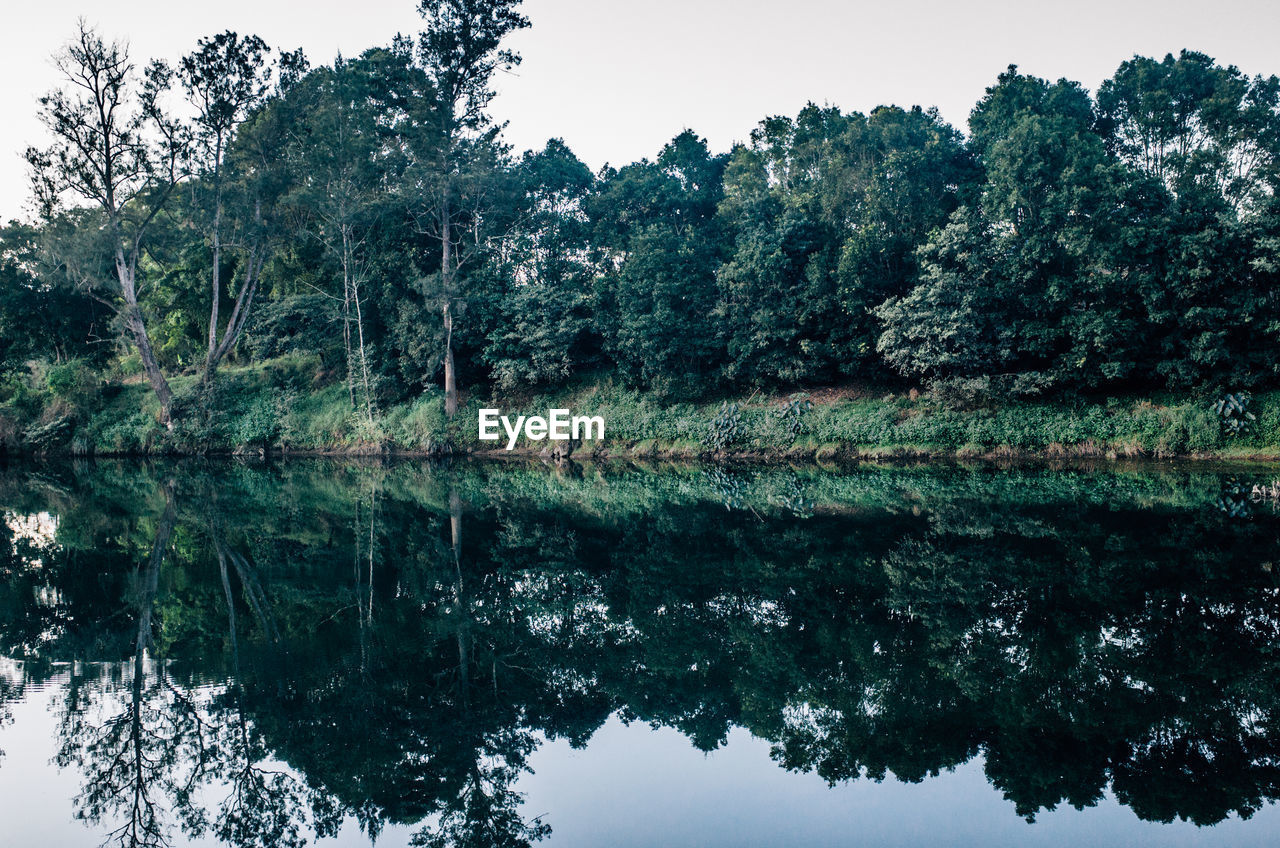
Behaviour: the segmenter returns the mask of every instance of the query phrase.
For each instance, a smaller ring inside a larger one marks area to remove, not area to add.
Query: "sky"
[[[863,112],[882,104],[936,106],[944,118],[963,130],[971,107],[1007,65],[1050,79],[1068,77],[1095,91],[1125,58],[1194,49],[1253,74],[1280,74],[1280,3],[1275,0],[1057,0],[773,0],[526,0],[523,9],[534,25],[509,40],[525,60],[515,72],[498,77],[494,116],[507,123],[506,138],[517,150],[541,147],[551,137],[561,137],[592,169],[654,156],[666,141],[688,127],[705,136],[714,150],[727,150],[767,115],[795,114],[809,101]],[[68,40],[81,16],[108,36],[127,40],[139,65],[153,57],[175,60],[192,49],[197,38],[229,29],[254,34],[283,49],[304,48],[313,64],[322,64],[420,29],[415,0],[221,0],[217,3],[178,3],[173,0],[10,0],[0,28],[0,221],[29,215],[29,187],[22,150],[45,140],[36,116],[38,97],[58,83],[50,57]]]
[[[784,845],[836,848],[860,843],[892,848],[945,844],[957,848],[1053,848],[1066,845],[1141,845],[1150,848],[1260,848],[1273,845],[1280,822],[1280,807],[1268,804],[1247,822],[1235,817],[1204,829],[1182,819],[1171,823],[1144,822],[1107,792],[1096,805],[1078,811],[1065,803],[1028,823],[988,780],[980,757],[919,782],[857,780],[830,787],[818,774],[788,772],[770,757],[770,743],[734,727],[723,745],[709,754],[698,750],[677,729],[622,722],[614,715],[596,730],[585,747],[575,749],[566,738],[542,743],[530,754],[531,771],[521,776],[514,788],[526,797],[520,811],[525,817],[544,816],[553,833],[543,847],[608,845],[612,848],[731,848]],[[84,776],[55,766],[58,712],[67,697],[65,677],[12,703],[13,722],[0,728],[0,746],[7,754],[0,772],[0,794],[8,808],[26,812],[5,820],[5,836],[15,845],[55,845],[64,848],[95,848],[112,822],[93,825],[70,815]],[[336,838],[315,842],[322,848],[368,848],[370,841],[348,817]],[[416,828],[393,823],[380,834],[377,848],[402,848]],[[190,842],[180,836],[174,844],[214,847],[212,837]]]

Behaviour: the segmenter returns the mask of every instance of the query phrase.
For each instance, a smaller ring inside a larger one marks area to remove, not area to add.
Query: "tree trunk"
[[[369,626],[372,625],[374,598],[374,578],[376,531],[376,497],[377,489],[375,484],[371,492],[368,559],[367,601],[366,620]]]
[[[358,351],[361,371],[366,416],[371,423],[374,418],[374,413],[368,361],[364,336],[358,284],[353,285],[354,301],[356,309]]]
[[[343,311],[343,333],[347,375],[347,385],[350,405],[353,411],[357,408],[355,393],[355,376],[354,357],[351,339],[351,288],[349,275],[344,270]]]
[[[220,273],[215,274],[213,289],[214,302],[211,311],[209,349],[206,360],[204,380],[206,384],[211,381],[221,360],[227,356],[241,335],[248,319],[260,280],[263,267],[270,253],[269,245],[259,236],[249,250],[244,260],[244,276],[220,340],[217,333],[220,292]],[[255,206],[255,220],[258,226],[262,226],[261,201],[256,201]],[[220,263],[220,240],[215,251],[215,263]]]
[[[156,394],[161,406],[161,422],[167,427],[171,427],[172,392],[154,355],[142,312],[137,297],[135,267],[126,259],[122,248],[116,247],[116,271],[125,305],[123,317],[128,331],[138,349],[146,377]]]
[[[140,310],[135,303],[128,318],[137,348],[138,348],[145,374],[160,403],[161,409],[161,423],[171,428],[173,394],[153,352],[146,329],[140,314]]]
[[[374,415],[368,359],[363,328],[362,309],[360,299],[360,275],[354,268],[355,262],[353,254],[351,232],[345,224],[342,231],[343,247],[342,259],[344,279],[344,289],[350,293],[349,299],[355,309],[359,363],[364,396],[364,403],[367,419],[372,423]],[[354,406],[354,392],[351,388],[352,378],[349,373],[348,381]],[[350,341],[348,332],[348,367],[350,371]]]
[[[221,580],[228,608],[228,632],[233,661],[233,669],[237,679],[235,684],[239,685],[239,661],[237,627],[234,605],[234,599],[227,566],[227,557],[220,543],[217,547],[217,555]]]
[[[176,519],[174,484],[168,481],[164,487],[166,502],[165,509],[158,524],[146,572],[141,583],[138,626],[135,648],[140,670],[142,655],[152,640],[152,616],[160,569],[171,538]]]
[[[145,374],[160,403],[161,409],[161,423],[171,428],[171,419],[173,395],[169,385],[155,357],[139,306],[135,301],[126,306],[126,324],[138,350]]]
[[[451,212],[447,190],[442,204],[441,219],[441,237],[442,245],[441,276],[444,300],[442,310],[445,335],[444,375],[445,403],[445,411],[448,418],[452,419],[457,412],[458,402],[454,356],[452,346],[453,318],[452,302],[455,285],[456,267],[454,263],[451,224]]]
[[[214,180],[215,208],[212,236],[211,305],[206,359],[202,383],[206,386],[212,382],[217,365],[218,333],[221,286],[220,276],[221,246],[220,230],[222,215],[222,203],[220,178],[221,140],[219,135],[215,150]]]
[[[445,404],[446,415],[451,418],[456,414],[458,406],[458,398],[454,358],[451,340],[453,328],[453,317],[450,305],[446,300],[443,310],[443,318],[446,338],[445,345],[444,372]]]

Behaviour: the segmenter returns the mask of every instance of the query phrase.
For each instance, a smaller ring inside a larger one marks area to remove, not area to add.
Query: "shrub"
[[[444,411],[443,396],[436,391],[424,394],[408,405],[394,408],[387,413],[384,425],[391,438],[398,446],[416,450],[434,450],[446,441],[448,434],[447,421]]]
[[[805,415],[812,410],[813,405],[807,393],[798,393],[792,395],[787,401],[783,401],[775,411],[775,415],[781,422],[786,433],[794,440],[806,431]]]
[[[280,435],[282,426],[282,413],[287,403],[285,396],[266,394],[256,397],[242,414],[232,421],[229,434],[232,441],[236,446],[258,445],[264,447],[274,444]]]
[[[1256,417],[1248,409],[1252,399],[1248,392],[1239,392],[1226,394],[1213,405],[1213,410],[1219,418],[1221,428],[1227,435],[1238,438],[1245,435],[1251,430]]]
[[[985,376],[974,378],[952,378],[936,380],[930,386],[929,396],[938,404],[948,409],[961,410],[972,409],[990,402],[993,391],[991,378]]]
[[[133,352],[121,356],[115,361],[114,366],[110,369],[112,374],[118,378],[124,378],[144,373],[141,357],[138,353]]]
[[[708,430],[703,439],[703,443],[715,450],[723,450],[739,441],[744,436],[744,430],[741,411],[737,403],[723,402],[715,418],[711,422]]]
[[[95,453],[116,454],[135,454],[148,453],[158,439],[159,426],[155,419],[145,412],[140,411],[124,416],[111,418],[90,438]]]
[[[65,401],[82,402],[86,396],[96,393],[98,385],[96,374],[82,361],[73,359],[66,362],[50,365],[45,377],[47,388],[54,397]]]

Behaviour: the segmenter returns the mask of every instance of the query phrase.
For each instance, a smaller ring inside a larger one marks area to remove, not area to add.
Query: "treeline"
[[[678,134],[653,158],[592,173],[560,139],[519,156],[505,143],[489,109],[491,75],[520,61],[501,42],[527,23],[514,0],[421,0],[425,32],[313,69],[300,52],[273,52],[258,38],[226,33],[203,40],[175,66],[153,63],[139,73],[123,48],[84,28],[59,60],[68,82],[41,102],[54,144],[28,151],[41,217],[0,232],[0,358],[10,375],[29,374],[31,361],[72,362],[117,376],[143,372],[160,399],[164,420],[199,406],[221,367],[301,353],[318,360],[317,384],[344,381],[353,413],[366,416],[441,385],[448,414],[457,408],[457,389],[512,395],[605,374],[633,387],[688,399],[743,390],[861,381],[933,387],[940,395],[1021,397],[1081,392],[1238,389],[1276,384],[1280,327],[1280,78],[1249,76],[1199,53],[1126,60],[1093,96],[1076,82],[1043,80],[1009,67],[974,107],[966,136],[930,110],[880,107],[866,114],[810,105],[794,117],[769,117],[729,153],[716,153],[691,129]],[[174,393],[169,378],[199,373],[195,388]],[[93,381],[76,374],[60,378],[73,393]]]

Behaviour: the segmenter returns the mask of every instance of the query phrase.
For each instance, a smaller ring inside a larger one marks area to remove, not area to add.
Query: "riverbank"
[[[7,384],[0,406],[0,445],[10,454],[113,456],[184,454],[308,454],[331,455],[547,454],[568,448],[574,456],[669,458],[729,457],[767,461],[921,458],[1117,458],[1280,459],[1280,391],[1258,394],[1248,407],[1254,418],[1242,435],[1230,435],[1208,397],[1157,394],[1049,401],[971,401],[960,409],[926,393],[895,394],[864,387],[823,388],[806,393],[758,392],[743,397],[693,403],[670,402],[607,382],[587,383],[570,390],[518,398],[468,398],[452,422],[445,417],[442,395],[432,390],[409,402],[353,412],[345,384],[322,381],[313,362],[301,356],[222,372],[213,391],[202,392],[194,375],[173,378],[178,401],[173,428],[160,425],[158,404],[145,383],[131,381],[100,384],[92,374],[47,374],[44,387],[34,380]],[[506,443],[478,440],[478,414],[481,407],[497,407],[510,415],[544,415],[553,407],[605,419],[605,439],[572,445],[520,436],[513,451],[505,451]]]

